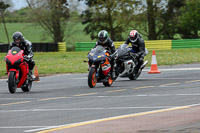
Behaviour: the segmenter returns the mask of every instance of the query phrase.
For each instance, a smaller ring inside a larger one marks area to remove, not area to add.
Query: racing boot
[[[111,75],[112,79],[115,79],[116,77],[116,61],[114,59],[112,62],[113,65],[111,67]]]
[[[109,78],[112,74],[109,74],[112,72],[109,72],[108,75],[107,74],[103,80],[103,82],[107,82]]]
[[[33,70],[30,70],[31,77],[34,81],[35,78],[35,74],[34,76]]]
[[[111,75],[112,79],[115,79],[117,77],[116,74],[116,63],[113,67],[112,72],[111,70]]]

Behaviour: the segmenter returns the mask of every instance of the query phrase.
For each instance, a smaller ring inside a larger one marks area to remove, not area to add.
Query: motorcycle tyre
[[[136,74],[134,73],[128,78],[131,80],[135,80],[140,76],[141,72],[141,71]]]
[[[103,82],[103,84],[106,88],[107,87],[111,86],[114,80],[113,80],[111,76],[109,77],[107,82]]]
[[[21,87],[21,90],[24,92],[29,92],[31,90],[32,86],[32,81],[29,81],[27,86],[25,87]]]
[[[88,85],[90,88],[94,88],[96,86],[97,80],[96,73],[96,69],[92,67],[91,67],[89,71],[88,80]]]
[[[8,88],[10,93],[15,93],[17,88],[16,78],[15,77],[16,73],[11,71],[9,74],[8,81]]]

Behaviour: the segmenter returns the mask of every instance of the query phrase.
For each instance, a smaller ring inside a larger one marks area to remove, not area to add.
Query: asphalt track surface
[[[200,132],[200,64],[194,64],[190,65],[178,65],[174,66],[158,67],[161,72],[160,74],[147,74],[150,68],[145,68],[138,80],[134,81],[131,81],[127,78],[118,78],[111,87],[104,87],[102,83],[97,84],[96,88],[89,88],[87,84],[87,73],[81,74],[71,74],[57,75],[46,77],[40,77],[40,82],[34,82],[32,90],[27,93],[22,92],[19,88],[15,94],[10,94],[7,86],[6,79],[0,80],[0,133],[12,133],[35,132],[43,133],[46,132],[53,132],[58,133],[62,132],[69,133],[119,133],[129,133],[133,132],[146,133],[153,133],[164,132],[169,133],[174,132],[183,133],[188,132],[195,133]]]

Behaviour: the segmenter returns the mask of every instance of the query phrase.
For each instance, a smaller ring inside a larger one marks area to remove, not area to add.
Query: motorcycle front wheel
[[[92,67],[91,67],[89,71],[88,80],[88,85],[90,88],[94,88],[96,86],[97,80],[96,73],[96,69]]]
[[[8,82],[8,86],[10,94],[11,93],[15,93],[17,88],[16,78],[15,77],[16,73],[12,71],[9,73]]]

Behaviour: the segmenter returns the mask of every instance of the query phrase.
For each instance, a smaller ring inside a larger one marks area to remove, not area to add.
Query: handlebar
[[[23,56],[24,60],[26,61],[30,61],[30,58],[27,56]]]
[[[113,59],[114,58],[115,60],[118,54],[117,49],[112,55],[111,53],[109,57],[108,55],[108,58]]]

